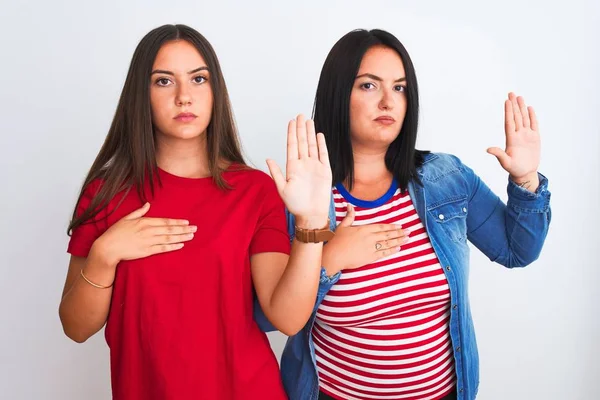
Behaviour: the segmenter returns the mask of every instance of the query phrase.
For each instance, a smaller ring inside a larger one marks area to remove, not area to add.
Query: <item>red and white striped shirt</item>
[[[411,231],[409,241],[397,253],[353,270],[345,270],[340,279],[330,290],[319,307],[313,333],[319,379],[320,390],[337,399],[398,399],[413,400],[438,399],[449,393],[455,385],[454,361],[449,331],[450,305],[450,290],[442,268],[432,247],[428,236],[408,193],[401,194],[399,188],[386,202],[360,202],[366,208],[355,205],[355,226],[379,223],[393,223]],[[333,191],[336,210],[336,220],[338,225],[346,215],[347,200],[335,187]]]

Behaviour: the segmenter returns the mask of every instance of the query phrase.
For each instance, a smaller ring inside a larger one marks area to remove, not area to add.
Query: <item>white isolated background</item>
[[[598,176],[599,170],[600,52],[599,5],[591,0],[555,1],[452,2],[364,1],[243,2],[156,1],[37,1],[3,2],[0,11],[0,114],[0,179],[2,190],[0,213],[0,305],[0,397],[4,399],[97,400],[110,398],[108,350],[101,332],[80,346],[63,335],[57,311],[68,263],[66,227],[82,181],[107,133],[135,46],[146,32],[165,23],[186,23],[208,37],[221,61],[246,155],[253,165],[266,171],[265,158],[272,157],[284,166],[287,121],[299,113],[310,114],[320,70],[328,51],[342,35],[355,28],[380,28],[392,32],[405,44],[413,59],[419,80],[422,109],[418,148],[456,154],[479,174],[504,200],[507,175],[485,150],[490,146],[503,146],[503,101],[508,91],[516,91],[535,107],[540,121],[543,151],[540,169],[551,181],[553,216],[550,233],[540,259],[523,270],[508,270],[493,264],[473,248],[470,294],[481,356],[480,399],[589,399],[598,397],[600,316],[598,286],[600,273],[595,232],[600,223]],[[286,338],[277,332],[268,335],[278,357]]]

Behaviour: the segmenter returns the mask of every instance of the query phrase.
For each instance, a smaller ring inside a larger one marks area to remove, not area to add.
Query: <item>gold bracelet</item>
[[[80,271],[80,273],[82,278],[89,284],[94,287],[101,289],[107,289],[113,286],[114,282],[110,285],[108,286],[103,286],[95,283],[91,281],[84,275],[83,270],[82,268]]]

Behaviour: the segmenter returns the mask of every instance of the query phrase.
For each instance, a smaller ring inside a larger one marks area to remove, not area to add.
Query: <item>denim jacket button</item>
[[[453,308],[455,311],[458,307],[459,306],[455,304],[454,306],[453,304]]]
[[[446,266],[446,270],[450,271],[451,269],[451,267],[450,266]]]
[[[443,220],[445,218],[443,214],[440,214],[439,217],[440,220]]]
[[[463,208],[463,210],[462,208],[463,212],[467,213],[465,212],[467,212],[467,208]]]

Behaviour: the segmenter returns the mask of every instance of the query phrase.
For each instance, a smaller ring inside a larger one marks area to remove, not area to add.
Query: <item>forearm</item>
[[[470,225],[478,227],[469,232],[469,239],[493,261],[497,262],[507,267],[522,267],[531,263],[539,256],[548,231],[551,217],[550,202],[550,194],[547,189],[547,181],[543,176],[535,193],[519,187],[511,180],[508,186],[508,202],[506,206],[482,183],[470,203]],[[482,217],[479,222],[473,221],[477,215]]]
[[[329,251],[329,249],[325,246],[323,250],[322,263],[325,270],[327,276],[332,277],[339,272],[347,267],[341,263],[340,257],[336,257],[335,252]]]
[[[266,314],[270,321],[282,332],[290,336],[298,332],[308,321],[312,312],[318,290],[321,267],[321,260],[323,243],[304,243],[294,240],[287,265],[272,294]]]
[[[498,256],[503,265],[520,267],[528,265],[539,257],[548,232],[551,218],[550,194],[547,188],[547,179],[536,174],[535,181],[532,177],[530,182],[536,182],[535,191],[532,191],[532,187],[526,188],[521,184],[519,189],[510,183],[508,189],[508,201],[505,209],[506,227],[510,250]],[[539,176],[543,179],[543,183],[539,180]],[[518,190],[521,188],[528,191]]]
[[[104,289],[95,287],[86,281],[79,273],[71,286],[62,298],[59,309],[59,314],[65,334],[73,340],[80,343],[85,341],[103,327],[107,319],[112,295],[112,287]],[[100,255],[92,248],[86,260],[83,270],[86,278],[96,284],[104,286],[111,286],[115,276],[115,267],[104,261]]]

